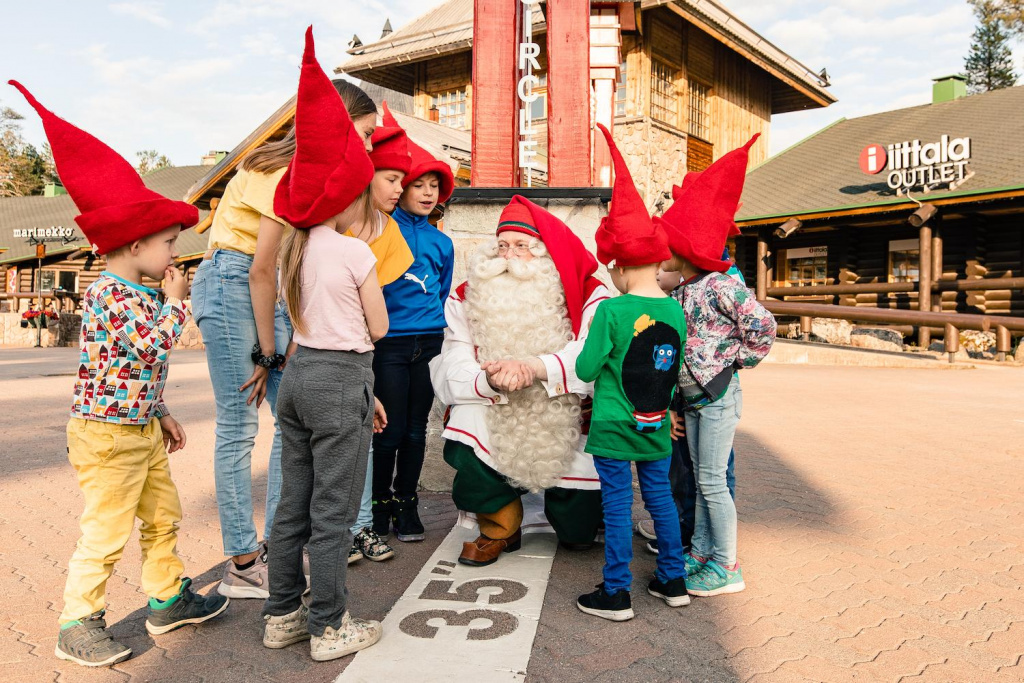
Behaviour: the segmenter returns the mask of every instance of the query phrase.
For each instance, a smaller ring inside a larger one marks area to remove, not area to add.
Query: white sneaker
[[[328,661],[348,655],[371,646],[379,640],[383,631],[380,622],[372,620],[364,620],[351,617],[347,610],[343,616],[341,626],[337,630],[328,626],[321,637],[312,636],[310,642],[311,656],[314,661]]]
[[[269,598],[269,587],[267,557],[267,545],[263,544],[252,566],[244,570],[238,569],[233,560],[229,559],[225,566],[223,577],[217,589],[218,594],[231,598],[240,599],[252,598],[265,599]]]
[[[275,649],[283,648],[300,641],[307,640],[311,637],[308,631],[308,607],[303,603],[299,609],[292,613],[280,616],[264,615],[265,627],[263,638],[263,645],[268,648]]]

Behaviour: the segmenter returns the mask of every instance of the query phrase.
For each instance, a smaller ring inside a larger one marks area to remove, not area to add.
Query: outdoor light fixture
[[[775,235],[780,238],[786,238],[802,227],[802,223],[799,219],[791,218],[778,227],[775,231]]]
[[[936,215],[937,209],[933,204],[927,203],[923,203],[908,217],[908,223],[914,227],[919,228]]]

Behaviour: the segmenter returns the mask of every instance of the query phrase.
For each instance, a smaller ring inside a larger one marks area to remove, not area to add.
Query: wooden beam
[[[547,6],[548,106],[548,187],[582,187],[591,185],[590,77],[590,2],[586,0],[549,0]]]
[[[516,145],[518,127],[516,101],[516,19],[519,2],[511,3],[506,0],[474,0],[474,10],[472,66],[472,119],[475,123],[472,129],[472,186],[509,187],[515,185],[517,176]]]
[[[838,209],[830,211],[821,211],[806,213],[796,213],[753,219],[736,221],[738,228],[751,228],[768,225],[780,224],[789,218],[796,217],[805,222],[810,220],[821,219],[830,219],[898,211],[917,208],[916,203],[909,201],[875,206],[859,207],[847,210]],[[990,201],[994,201],[1024,197],[1024,189],[1016,190],[995,192],[986,194],[964,195],[946,198],[929,198],[928,203],[938,206],[942,206]]]

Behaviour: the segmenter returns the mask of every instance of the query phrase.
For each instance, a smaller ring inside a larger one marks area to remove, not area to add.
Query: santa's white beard
[[[471,260],[465,304],[471,334],[481,362],[492,360],[523,359],[561,350],[573,338],[565,304],[564,292],[556,267],[539,241],[531,249],[536,256],[532,260],[506,259],[497,255],[496,243],[485,244]],[[539,381],[528,388],[508,394],[508,404],[493,406],[485,413],[491,441],[491,455],[500,470],[515,485],[535,491],[556,486],[573,461],[580,436],[579,397],[574,394],[551,398]]]

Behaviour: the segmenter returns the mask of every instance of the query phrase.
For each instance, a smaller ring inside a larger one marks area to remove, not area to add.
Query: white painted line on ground
[[[553,534],[524,534],[522,551],[502,554],[496,564],[480,568],[457,564],[463,542],[475,539],[477,532],[455,525],[383,621],[384,635],[376,645],[359,652],[335,683],[384,683],[414,679],[423,683],[449,683],[469,680],[479,683],[509,683],[524,681],[540,616],[557,542]]]

